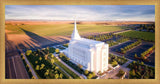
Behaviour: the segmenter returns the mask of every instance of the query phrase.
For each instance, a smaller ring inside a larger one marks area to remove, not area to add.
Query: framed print
[[[160,5],[160,0],[144,0],[140,1],[136,0],[121,0],[123,1],[115,0],[102,0],[98,1],[94,0],[69,0],[67,1],[63,0],[59,1],[55,0],[32,0],[28,1],[22,0],[2,0],[0,6],[1,13],[0,18],[0,38],[1,70],[1,76],[1,83],[63,83],[134,83],[159,83],[160,69],[159,45],[160,17],[159,13]]]

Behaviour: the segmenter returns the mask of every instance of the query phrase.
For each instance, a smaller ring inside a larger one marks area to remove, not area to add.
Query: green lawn
[[[148,41],[155,41],[155,33],[148,32],[136,31],[129,31],[127,32],[122,33],[118,34],[121,35],[132,38],[141,39]]]
[[[26,30],[26,31],[34,33],[41,36],[47,36],[62,35],[71,35],[72,32],[74,27],[74,24],[61,24],[45,25],[16,25],[6,24],[6,29],[13,32],[7,32],[10,34],[25,34],[25,33],[22,29]],[[91,33],[96,32],[96,33],[99,32],[109,32],[123,30],[127,27],[115,26],[110,26],[102,25],[88,24],[90,25],[84,24],[77,24],[77,26],[78,30],[81,35],[84,33],[93,32]]]

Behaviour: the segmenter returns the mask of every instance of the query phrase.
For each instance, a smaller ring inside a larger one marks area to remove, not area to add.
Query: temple
[[[109,45],[104,43],[104,42],[97,41],[84,38],[81,38],[78,32],[76,24],[76,20],[74,23],[74,28],[73,32],[71,36],[71,39],[69,43],[68,49],[66,55],[67,53],[67,55],[71,60],[73,62],[76,64],[79,64],[83,66],[83,69],[93,72],[97,72],[96,73],[100,71],[103,72],[107,70],[108,68],[108,59],[109,49]]]

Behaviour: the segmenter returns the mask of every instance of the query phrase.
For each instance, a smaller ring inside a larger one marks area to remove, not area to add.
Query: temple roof
[[[83,46],[88,47],[92,45],[93,46],[97,45],[98,44],[104,44],[104,42],[92,40],[84,38],[81,38],[78,32],[76,25],[76,20],[74,23],[74,28],[73,32],[71,36],[71,41],[75,41],[73,42],[79,45],[79,46]]]

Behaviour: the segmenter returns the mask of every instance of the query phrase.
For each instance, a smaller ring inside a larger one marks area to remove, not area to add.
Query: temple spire
[[[78,32],[76,24],[76,19],[74,22],[74,29],[72,34],[71,39],[80,39],[81,38]]]

